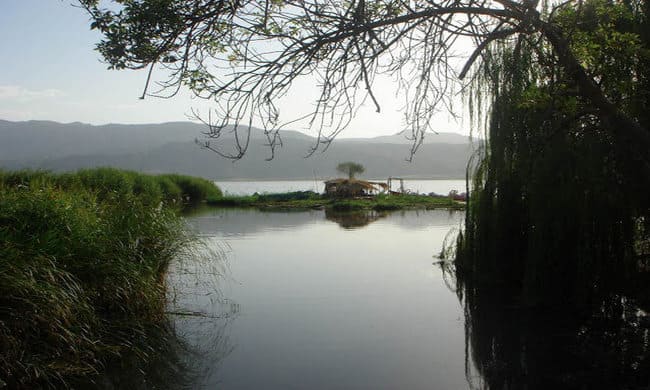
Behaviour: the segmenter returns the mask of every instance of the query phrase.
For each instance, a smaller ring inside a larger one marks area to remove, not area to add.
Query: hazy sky
[[[191,98],[188,92],[171,100],[151,98],[139,100],[146,77],[145,71],[109,71],[93,47],[100,38],[99,34],[89,29],[88,17],[83,11],[72,6],[72,0],[3,0],[0,16],[0,47],[3,58],[0,62],[0,119],[13,120],[25,120],[36,119],[72,122],[77,121],[94,124],[117,123],[155,123],[186,120],[193,107],[204,113],[211,107],[208,101]],[[384,82],[379,95],[382,102],[382,112],[378,114],[370,103],[361,108],[354,122],[341,136],[346,137],[360,137],[393,134],[403,129],[402,114],[399,110],[402,101],[395,98],[392,82]],[[290,118],[296,106],[310,107],[296,88],[281,108],[283,116]],[[444,114],[436,121],[437,131],[453,131],[468,134],[469,130],[463,124],[452,121]],[[294,129],[308,132],[304,128],[294,125]]]

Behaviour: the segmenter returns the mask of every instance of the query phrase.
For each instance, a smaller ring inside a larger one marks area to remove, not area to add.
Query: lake
[[[191,388],[261,389],[467,389],[463,310],[456,295],[448,287],[438,266],[433,264],[447,233],[462,223],[463,213],[443,210],[353,214],[330,213],[323,210],[298,212],[265,212],[249,209],[202,209],[187,218],[204,239],[213,256],[194,262],[190,259],[173,266],[170,272],[170,288],[174,296],[171,310],[201,314],[173,316],[176,331],[193,352]]]
[[[324,185],[323,180],[318,180],[275,181],[217,181],[216,183],[226,194],[233,195],[250,195],[256,192],[261,193],[278,193],[292,191],[313,191],[319,193],[324,192]],[[455,190],[460,193],[465,192],[465,179],[437,180],[426,180],[404,179],[404,189],[413,192],[423,194],[428,194],[432,192],[442,195],[447,195],[450,191]],[[400,185],[399,180],[394,180],[392,184],[394,190],[398,190]],[[375,181],[386,182],[386,179],[379,179]]]
[[[480,287],[465,279],[451,280],[435,262],[447,236],[462,225],[464,212],[446,210],[348,213],[337,213],[326,210],[267,212],[251,209],[222,209],[206,207],[192,210],[185,218],[204,240],[192,256],[171,264],[168,277],[170,318],[181,345],[183,366],[178,386],[165,383],[167,388],[214,389],[543,389],[647,388],[650,383],[650,317],[630,300],[616,296],[592,310],[518,306],[516,301],[508,300],[508,289]],[[459,285],[463,294],[453,292]]]

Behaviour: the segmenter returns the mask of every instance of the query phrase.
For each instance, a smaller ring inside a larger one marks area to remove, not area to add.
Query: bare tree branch
[[[206,148],[213,150],[209,140],[217,141],[225,128],[234,129],[234,153],[219,151],[222,156],[239,160],[250,145],[250,131],[254,124],[263,128],[272,158],[281,142],[279,131],[281,124],[292,123],[295,118],[282,118],[277,102],[292,92],[294,81],[305,76],[313,78],[319,91],[311,113],[300,115],[317,134],[315,144],[308,154],[327,149],[331,142],[351,122],[357,109],[368,98],[380,113],[382,105],[375,92],[375,75],[393,77],[406,97],[405,122],[414,153],[422,143],[427,132],[436,130],[432,118],[439,112],[452,110],[453,92],[467,86],[466,76],[488,47],[508,41],[516,33],[522,39],[543,39],[538,45],[552,49],[539,51],[539,62],[559,61],[575,81],[580,96],[592,102],[604,116],[620,120],[633,130],[624,135],[638,140],[650,150],[650,135],[632,118],[626,117],[607,97],[572,53],[569,41],[552,17],[559,8],[579,6],[579,0],[571,0],[555,5],[550,13],[544,13],[545,5],[530,0],[365,0],[337,1],[333,0],[233,1],[220,0],[112,2],[120,11],[113,11],[100,7],[98,0],[78,0],[93,19],[93,26],[105,35],[98,48],[111,67],[136,69],[159,64],[169,78],[158,82],[160,89],[154,96],[173,96],[185,85],[198,97],[214,101],[215,108],[206,121]],[[471,54],[463,54],[464,46],[470,39],[475,45]],[[240,129],[248,134],[239,136]]]

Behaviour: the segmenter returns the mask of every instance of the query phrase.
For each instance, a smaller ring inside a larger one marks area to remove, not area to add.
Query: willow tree
[[[530,47],[526,41],[492,47],[489,51],[492,60],[477,75],[476,82],[490,90],[491,110],[488,116],[488,147],[475,169],[473,198],[467,213],[467,227],[459,248],[458,271],[465,274],[460,279],[496,279],[504,286],[503,295],[520,298],[525,304],[564,303],[582,304],[595,303],[609,294],[624,293],[641,274],[639,243],[643,241],[650,204],[647,194],[647,153],[619,144],[615,133],[628,131],[623,124],[601,116],[590,100],[573,92],[572,75],[558,61],[542,68],[537,66],[540,54],[548,59],[547,47]],[[590,64],[591,74],[603,92],[620,110],[644,125],[648,125],[648,84],[650,57],[650,42],[647,35],[647,9],[635,8],[628,4],[594,0],[584,2],[581,9],[565,9],[555,16],[562,29],[573,31],[567,38],[569,46],[582,63]]]
[[[375,93],[377,75],[391,76],[407,98],[406,117],[415,152],[428,131],[437,129],[431,118],[441,110],[451,110],[453,93],[465,90],[474,109],[489,122],[488,152],[477,170],[479,196],[471,196],[461,264],[468,270],[489,270],[493,276],[521,286],[523,277],[532,279],[526,286],[543,286],[548,273],[532,271],[556,265],[536,258],[564,254],[569,262],[587,261],[574,257],[591,244],[612,247],[604,252],[630,251],[632,223],[645,215],[642,199],[606,185],[624,182],[638,194],[644,193],[650,177],[650,133],[641,114],[646,101],[627,102],[631,92],[641,97],[645,81],[640,52],[629,53],[631,74],[606,52],[601,56],[598,44],[610,50],[638,47],[646,4],[640,0],[612,0],[551,2],[503,0],[295,0],[192,0],[78,0],[92,18],[92,26],[105,36],[97,48],[111,67],[118,69],[150,69],[142,96],[172,96],[185,86],[201,98],[214,100],[215,110],[200,118],[208,125],[202,146],[228,158],[240,159],[247,150],[252,123],[264,127],[272,151],[282,143],[277,130],[295,119],[305,119],[319,134],[311,152],[326,146],[346,127],[360,102],[371,101],[379,112],[382,106]],[[300,118],[283,118],[275,103],[291,91],[292,84],[303,75],[311,77],[319,91],[311,112]],[[596,8],[637,15],[631,25],[621,26],[618,15],[609,15],[614,24],[590,26],[590,15]],[[547,207],[568,220],[566,226],[550,223],[543,225],[554,231],[544,235],[522,234],[540,228],[531,222],[549,218]],[[599,219],[597,228],[590,224],[588,209],[615,205],[610,219]],[[575,202],[568,202],[550,190],[558,177],[562,183],[580,183],[567,194]],[[234,148],[217,142],[225,128],[236,132]],[[582,192],[593,184],[593,190],[616,195],[610,203],[605,196],[586,197]],[[570,240],[552,250],[531,239]],[[489,249],[491,240],[508,243],[503,250]],[[456,54],[469,44],[472,48],[462,62]],[[623,241],[606,232],[609,221]],[[566,274],[565,287],[582,274]],[[543,248],[549,256],[534,253],[530,248]],[[522,293],[536,299],[535,287]],[[600,43],[590,38],[599,37],[608,40]],[[574,226],[575,218],[587,218]],[[613,78],[621,82],[615,86],[610,85]],[[504,250],[509,258],[499,260]],[[589,270],[586,263],[576,269]],[[583,25],[567,22],[573,18]],[[492,233],[484,227],[495,225]],[[581,171],[577,180],[573,170]]]
[[[513,42],[489,48],[490,63],[476,74],[476,83],[490,91],[491,110],[487,116],[489,144],[474,166],[472,199],[467,212],[467,226],[459,245],[455,274],[464,303],[468,353],[468,379],[481,388],[642,388],[650,382],[650,352],[647,341],[647,317],[639,316],[638,307],[650,308],[648,265],[647,226],[650,202],[647,196],[647,180],[637,163],[639,156],[616,144],[610,127],[626,130],[621,124],[602,119],[587,98],[573,94],[570,75],[557,62],[538,68],[539,47],[527,47],[527,42]],[[581,9],[566,9],[555,17],[564,30],[571,30],[569,45],[613,103],[645,127],[650,123],[649,103],[650,59],[650,22],[647,5],[638,9],[627,4],[585,0]],[[521,311],[521,304],[534,306]]]

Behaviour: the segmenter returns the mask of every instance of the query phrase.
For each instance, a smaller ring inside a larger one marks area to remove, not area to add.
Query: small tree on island
[[[337,165],[337,171],[348,174],[349,179],[353,179],[355,175],[355,174],[360,173],[359,174],[364,172],[365,170],[364,166],[360,164],[353,162],[344,162]]]

